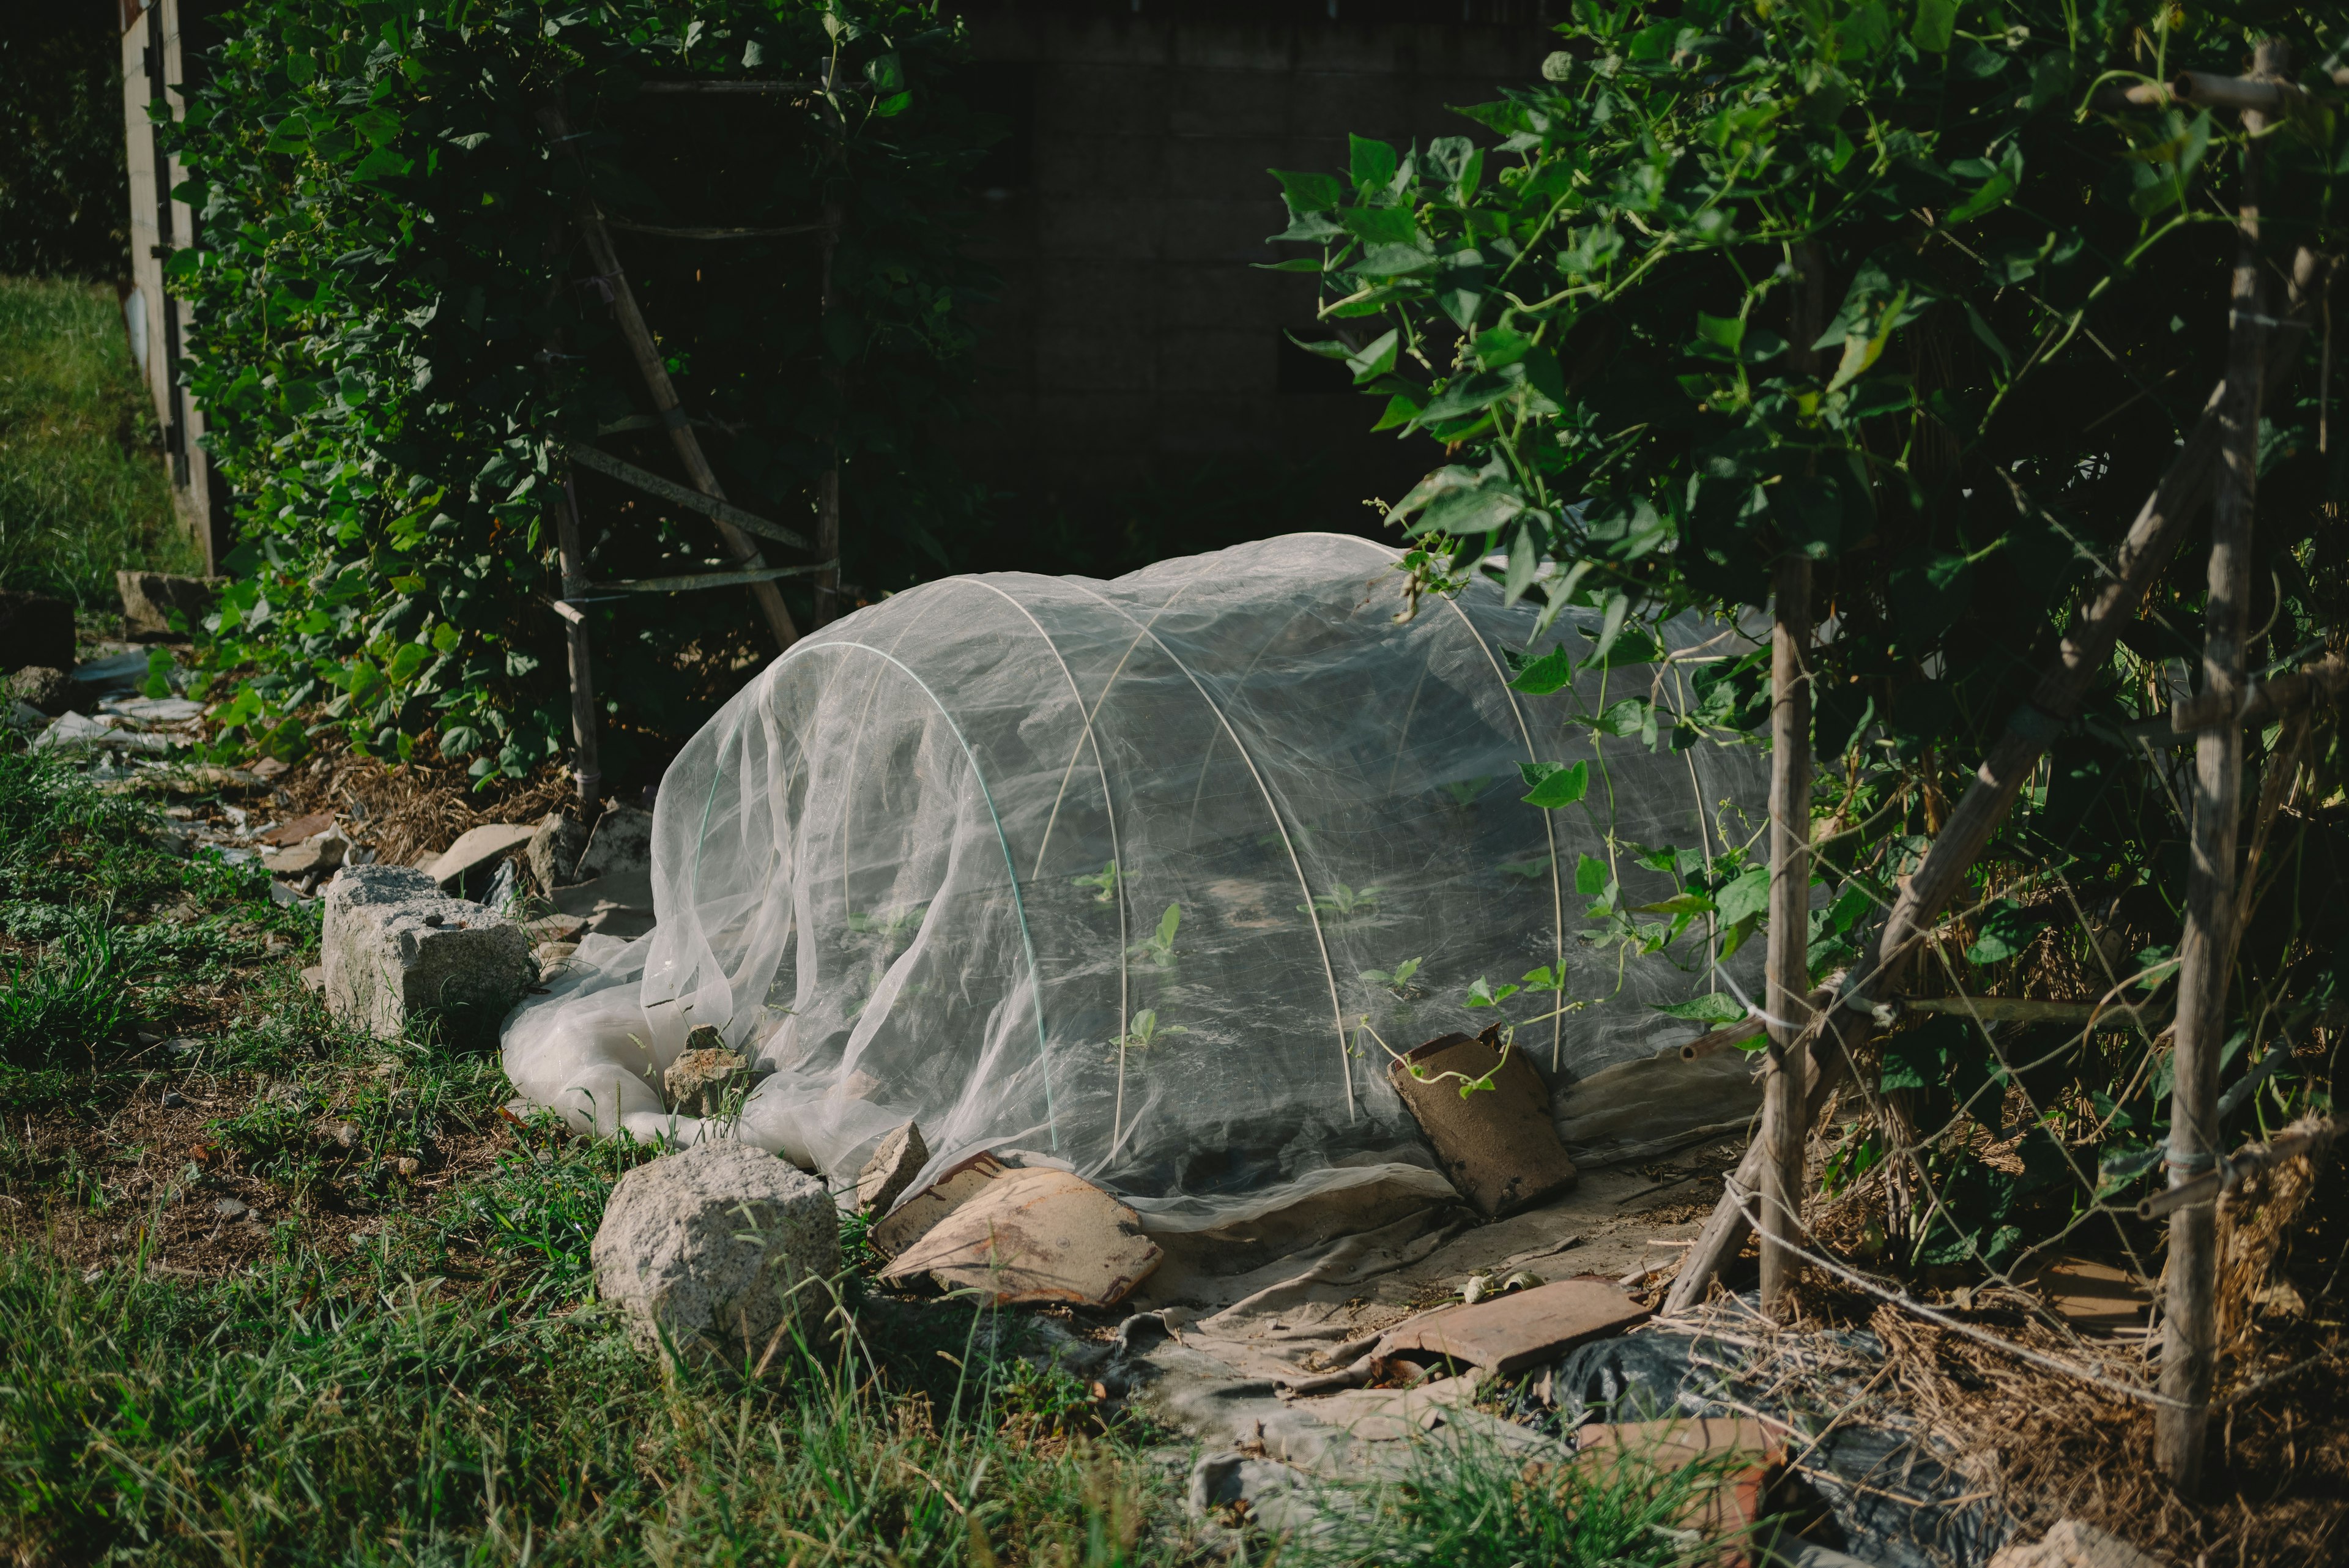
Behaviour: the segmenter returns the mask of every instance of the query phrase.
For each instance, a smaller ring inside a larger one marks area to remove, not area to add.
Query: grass
[[[1023,1347],[1028,1319],[882,1291],[861,1221],[843,1224],[847,1272],[823,1312],[770,1366],[662,1365],[641,1356],[594,1292],[589,1250],[613,1185],[656,1148],[574,1137],[551,1117],[514,1118],[496,1057],[419,1038],[375,1042],[343,1032],[293,977],[316,952],[309,917],[272,904],[258,871],[172,855],[156,801],[98,787],[53,759],[0,745],[0,1561],[17,1564],[625,1563],[1046,1568],[1185,1568],[1293,1557],[1324,1568],[1603,1563],[1640,1567],[1688,1558],[1671,1484],[1650,1495],[1522,1477],[1515,1461],[1433,1444],[1405,1485],[1340,1491],[1330,1531],[1286,1542],[1186,1520],[1180,1498],[1191,1448]],[[201,1037],[200,1050],[173,1057],[139,1041],[137,1031]]]
[[[112,573],[119,566],[188,572],[201,570],[201,556],[174,515],[160,430],[128,345],[121,312],[109,286],[61,280],[0,277],[0,587],[47,592],[69,599],[85,611],[103,610],[118,602]]]

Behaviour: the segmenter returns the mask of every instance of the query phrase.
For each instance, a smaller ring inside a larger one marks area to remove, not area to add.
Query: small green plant
[[[885,943],[894,944],[905,933],[917,928],[928,911],[928,902],[864,912],[850,911],[845,918],[845,924],[851,931],[859,935],[880,936]]]
[[[36,958],[10,966],[0,987],[0,1064],[21,1068],[87,1065],[96,1061],[99,1047],[122,1026],[125,978],[118,960],[115,932],[104,919],[86,912],[70,916],[68,930]]]
[[[1180,903],[1170,903],[1165,909],[1153,935],[1128,949],[1129,955],[1145,958],[1161,968],[1172,967],[1175,961],[1174,939],[1181,924]]]
[[[1367,983],[1389,991],[1398,1001],[1405,1001],[1423,992],[1424,988],[1415,983],[1415,977],[1424,960],[1415,957],[1398,963],[1392,971],[1367,970],[1360,971],[1359,978]]]
[[[1471,779],[1446,782],[1440,786],[1457,808],[1465,809],[1494,782],[1493,775],[1481,775]]]
[[[1147,1050],[1159,1037],[1188,1033],[1187,1029],[1178,1025],[1162,1024],[1155,1009],[1143,1009],[1135,1012],[1129,1022],[1127,1033],[1117,1037],[1112,1044],[1123,1049]]]
[[[1406,624],[1417,617],[1423,597],[1431,594],[1447,600],[1454,598],[1475,579],[1474,569],[1454,566],[1454,557],[1467,558],[1461,541],[1439,531],[1424,535],[1395,564],[1394,569],[1404,574],[1405,607],[1392,618],[1397,624]],[[1342,348],[1343,345],[1331,342],[1329,347]],[[1309,345],[1319,351],[1322,344]]]
[[[1341,881],[1333,883],[1330,894],[1313,897],[1310,903],[1297,905],[1299,912],[1312,914],[1316,912],[1341,919],[1350,919],[1374,911],[1378,906],[1382,890],[1372,885],[1357,889]]]
[[[1095,874],[1077,877],[1071,879],[1073,886],[1098,888],[1094,902],[1110,903],[1122,878],[1116,862],[1112,859],[1107,862],[1102,871]]]

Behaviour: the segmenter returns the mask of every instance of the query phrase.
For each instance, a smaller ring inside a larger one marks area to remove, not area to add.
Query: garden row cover
[[[1520,1028],[1517,1044],[1555,1084],[1677,1044],[1689,1027],[1652,1011],[1723,984],[1707,969],[1702,925],[1667,956],[1588,945],[1576,869],[1585,855],[1661,898],[1666,879],[1631,867],[1630,843],[1720,853],[1762,821],[1763,760],[1750,749],[1651,747],[1575,722],[1662,680],[1672,699],[1683,665],[1590,670],[1553,695],[1511,690],[1508,654],[1529,649],[1539,610],[1483,581],[1407,618],[1395,551],[1359,537],[1300,534],[1158,565],[1114,581],[1009,574],[945,578],[864,609],[797,642],[740,693],[681,753],[658,788],[652,855],[657,927],[634,943],[590,940],[550,994],[518,1009],[503,1032],[507,1069],[527,1097],[591,1126],[690,1139],[723,1129],[847,1183],[888,1131],[917,1118],[933,1157],[921,1180],[979,1150],[1071,1169],[1117,1193],[1159,1231],[1208,1228],[1341,1186],[1395,1178],[1447,1191],[1390,1085],[1385,1052],[1495,1018],[1464,1005],[1473,981],[1555,969],[1584,1009]],[[728,1129],[665,1113],[657,1085],[693,1029],[706,1025],[768,1074]],[[1593,764],[1583,804],[1556,811],[1527,805],[1524,763]],[[1527,992],[1508,1010],[1528,1020],[1552,1004]],[[1671,627],[1683,649],[1715,629]],[[1751,949],[1733,978],[1751,994]]]

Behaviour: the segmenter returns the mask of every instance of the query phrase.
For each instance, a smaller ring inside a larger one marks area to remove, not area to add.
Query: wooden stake
[[[2232,722],[2200,730],[2196,745],[2195,795],[2167,1166],[2171,1188],[2184,1186],[2210,1170],[2219,1157],[2219,1069],[2230,974],[2242,763],[2242,729]],[[2226,394],[2220,404],[2222,465],[2213,505],[2203,666],[2205,704],[2230,711],[2245,695],[2244,655],[2250,623],[2252,528],[2267,322],[2259,242],[2259,180],[2264,116],[2248,109],[2239,211],[2239,250],[2232,283]],[[2189,1496],[2199,1485],[2216,1346],[2216,1207],[2191,1203],[2172,1213],[2165,1290],[2160,1389],[2171,1400],[2157,1412],[2156,1459],[2174,1487]],[[2284,43],[2268,38],[2257,47],[2255,74],[2280,78],[2289,59]]]
[[[845,400],[845,375],[819,333],[819,348],[825,360],[824,380],[834,407],[827,467],[819,483],[817,555],[835,564],[840,555],[840,434]],[[823,312],[827,318],[840,306],[833,261],[845,213],[843,204],[835,200],[825,205],[820,296]],[[820,574],[814,579],[814,624],[822,628],[840,615],[839,573],[836,566]]]
[[[1763,1313],[1783,1322],[1791,1314],[1798,1260],[1807,1131],[1806,1054],[1801,1044],[1809,1014],[1807,961],[1810,855],[1811,732],[1811,563],[1790,554],[1778,566],[1774,598],[1769,929],[1765,971],[1770,1062],[1759,1140],[1764,1150],[1759,1200],[1763,1240],[1761,1289]]]
[[[599,211],[585,182],[585,171],[570,142],[567,119],[561,109],[551,105],[539,109],[538,119],[557,148],[569,150],[583,179],[574,219],[602,281],[611,293],[615,316],[687,472],[698,490],[717,501],[727,498],[680,404],[658,347],[637,306]],[[780,649],[788,649],[800,635],[778,588],[771,579],[752,584],[751,591]],[[723,518],[713,519],[727,547],[743,570],[757,570],[768,565],[750,536]]]
[[[1806,1117],[1815,1121],[1868,1034],[1871,1008],[1899,978],[2034,769],[2047,743],[2077,710],[2102,673],[2122,625],[2133,618],[2214,488],[2219,464],[2222,381],[2131,526],[2104,582],[2060,646],[2058,657],[1984,762],[1854,971],[1843,1005],[1820,1020],[1809,1037]],[[1677,1275],[1662,1310],[1681,1313],[1698,1303],[1723,1263],[1743,1244],[1748,1221],[1738,1191],[1753,1191],[1762,1179],[1763,1145],[1754,1143]],[[2271,334],[2263,366],[2266,388],[2279,393],[2296,367],[2318,292],[2329,276],[2328,265],[2304,247],[2295,256],[2290,312]]]
[[[565,618],[571,690],[574,789],[581,805],[592,806],[600,800],[602,781],[588,628],[575,611]],[[566,463],[562,488],[555,505],[558,554],[564,600],[581,597],[588,584],[574,484]]]

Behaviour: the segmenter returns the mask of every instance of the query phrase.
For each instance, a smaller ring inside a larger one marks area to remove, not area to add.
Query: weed
[[[99,919],[85,916],[76,919],[69,932],[33,960],[17,963],[0,986],[0,1065],[15,1068],[47,1068],[91,1065],[99,1059],[100,1046],[114,1035],[122,1023],[123,980],[110,928]]]

